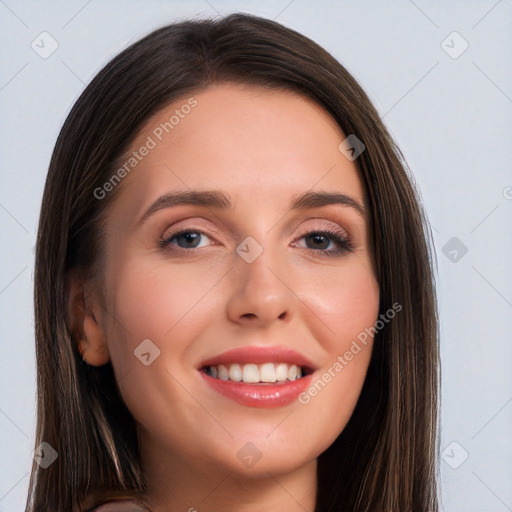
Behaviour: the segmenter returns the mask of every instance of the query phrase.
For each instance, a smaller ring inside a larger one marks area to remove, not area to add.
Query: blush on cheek
[[[323,331],[330,332],[327,337],[324,332],[323,337],[328,340],[334,338],[341,349],[366,329],[374,325],[377,319],[379,310],[379,286],[371,273],[356,272],[356,268],[353,273],[348,273],[335,281],[331,281],[330,285],[319,288],[309,296],[308,308],[322,321],[312,325],[321,324],[320,331],[314,335],[321,341]]]
[[[134,264],[118,270],[116,278],[117,286],[115,291],[116,297],[116,313],[120,322],[124,322],[132,330],[145,337],[152,335],[159,338],[166,334],[193,306],[204,293],[204,284],[194,283],[194,279],[188,279],[186,273],[177,269],[172,272],[167,269],[161,272],[154,268],[138,267]]]
[[[165,354],[171,346],[175,354],[187,349],[186,344],[200,337],[201,330],[209,324],[211,315],[211,297],[206,296],[220,278],[215,274],[198,273],[194,265],[176,265],[153,263],[149,264],[136,258],[122,262],[120,257],[120,263],[110,277],[115,298],[111,316],[111,332],[109,336],[109,348],[114,365],[119,370],[119,374],[124,375],[135,365],[141,365],[140,361],[134,356],[134,352],[144,340],[149,340],[161,350],[163,357],[161,361],[166,359]]]

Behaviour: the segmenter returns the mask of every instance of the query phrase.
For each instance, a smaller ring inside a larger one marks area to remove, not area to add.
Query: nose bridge
[[[236,249],[236,257],[234,265],[236,280],[228,307],[228,313],[233,321],[238,321],[242,318],[252,318],[261,322],[271,322],[278,319],[289,319],[292,311],[293,295],[286,284],[286,266],[278,248],[264,246],[251,237],[247,237]]]

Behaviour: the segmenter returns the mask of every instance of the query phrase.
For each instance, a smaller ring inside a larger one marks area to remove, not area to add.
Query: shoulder
[[[96,506],[89,511],[91,512],[152,512],[149,508],[140,501],[136,499],[118,499],[106,501]]]

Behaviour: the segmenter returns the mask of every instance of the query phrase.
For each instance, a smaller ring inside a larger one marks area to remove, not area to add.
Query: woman
[[[249,15],[234,14],[216,21],[186,21],[158,29],[113,58],[89,85],[71,110],[55,146],[43,198],[36,253],[35,293],[38,382],[37,448],[46,442],[59,456],[47,467],[34,462],[26,511],[141,510],[161,511],[280,510],[336,511],[347,510],[437,511],[438,328],[428,228],[402,157],[365,93],[345,69],[323,49],[305,37],[274,22]]]

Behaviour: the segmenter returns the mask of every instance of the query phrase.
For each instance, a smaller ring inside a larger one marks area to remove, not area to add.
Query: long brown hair
[[[93,490],[137,494],[146,488],[140,465],[136,424],[119,394],[111,363],[95,368],[84,363],[78,351],[76,337],[66,322],[66,275],[73,268],[93,273],[101,258],[103,217],[122,184],[99,201],[93,192],[113,176],[116,159],[127,149],[146,120],[166,105],[224,80],[298,92],[313,99],[333,117],[345,134],[354,134],[366,147],[356,162],[369,205],[374,255],[380,290],[381,314],[398,302],[404,309],[376,335],[366,380],[350,421],[333,444],[319,458],[316,512],[351,510],[428,512],[438,510],[438,403],[439,377],[437,308],[435,298],[431,234],[405,161],[364,91],[342,65],[313,41],[275,22],[244,14],[233,14],[217,20],[184,21],[157,29],[120,53],[103,68],[76,101],[60,133],[52,157],[44,191],[37,238],[35,272],[35,324],[38,392],[36,446],[45,441],[57,451],[58,459],[46,469],[33,464],[26,512],[80,512]]]

